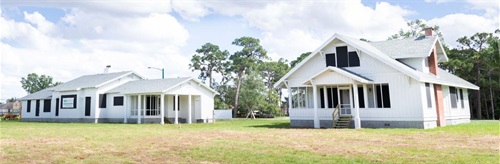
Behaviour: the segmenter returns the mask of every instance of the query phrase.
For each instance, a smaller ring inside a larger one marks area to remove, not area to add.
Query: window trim
[[[114,96],[113,99],[113,106],[124,106],[124,96]],[[121,99],[121,101],[118,101],[118,102],[122,102],[121,103],[117,103],[117,100],[117,99]]]
[[[75,94],[71,95],[61,95],[60,101],[61,105],[60,103],[60,109],[76,109],[77,107],[77,95]],[[64,107],[63,104],[65,98],[73,98],[73,106],[71,107]]]

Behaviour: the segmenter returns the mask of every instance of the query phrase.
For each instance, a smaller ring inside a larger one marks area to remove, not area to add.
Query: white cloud
[[[118,4],[101,1],[96,3],[79,3],[75,4],[63,3],[49,3],[49,5],[67,10],[66,15],[57,22],[50,22],[39,12],[24,12],[24,20],[16,21],[2,16],[0,20],[1,58],[1,99],[6,99],[12,97],[21,97],[25,95],[25,91],[21,88],[20,79],[30,73],[44,74],[52,76],[55,81],[67,81],[82,75],[101,73],[106,65],[111,65],[111,71],[118,71],[133,70],[148,78],[161,78],[161,71],[147,69],[148,66],[165,68],[166,77],[190,76],[194,74],[188,69],[189,55],[180,54],[180,48],[184,46],[189,36],[189,32],[170,13],[170,7],[164,8],[162,4],[140,3],[132,3]]]
[[[425,2],[430,3],[437,3],[438,4],[442,3],[451,2],[455,0],[425,0]]]
[[[499,26],[499,22],[498,18],[490,19],[481,16],[468,14],[452,14],[439,18],[435,18],[428,21],[428,24],[438,25],[439,26],[445,40],[446,44],[450,45],[453,49],[457,44],[456,40],[461,37],[466,36],[471,36],[476,33],[481,32],[493,33]]]
[[[497,17],[498,19],[500,8],[500,1],[496,0],[467,0],[467,3],[471,4],[472,9],[483,10],[485,11],[485,16],[488,17]]]

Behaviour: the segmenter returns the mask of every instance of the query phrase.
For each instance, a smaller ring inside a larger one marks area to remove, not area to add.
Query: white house
[[[447,56],[438,37],[432,34],[432,28],[427,28],[424,37],[374,42],[367,42],[337,34],[332,37],[278,81],[274,86],[287,89],[289,97],[289,114],[292,127],[312,127],[316,128],[338,126],[342,124],[356,128],[366,127],[373,128],[433,128],[437,126],[453,125],[470,122],[470,113],[468,97],[469,89],[478,91],[478,87],[438,67],[438,63],[448,61]],[[333,113],[336,107],[338,107],[338,113]],[[331,113],[336,114],[334,119]]]
[[[175,78],[151,80],[146,80],[139,75],[133,72],[128,71],[126,72],[108,73],[82,76],[78,78],[51,88],[34,93],[22,98],[22,121],[61,122],[95,122],[152,123],[164,123],[168,121],[174,123],[211,122],[213,119],[214,101],[215,91],[196,79],[192,78]]]

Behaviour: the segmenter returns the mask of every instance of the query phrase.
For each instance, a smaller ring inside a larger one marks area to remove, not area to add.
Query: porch
[[[186,123],[190,124],[194,122],[209,122],[209,118],[203,120],[202,116],[200,95],[191,95],[169,94],[139,94],[135,95],[125,95],[125,108],[123,122],[127,123],[132,120],[138,124],[145,123],[158,123],[162,124],[167,123],[177,124],[182,123]]]

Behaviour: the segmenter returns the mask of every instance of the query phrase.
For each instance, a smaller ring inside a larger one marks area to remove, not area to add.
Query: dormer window
[[[326,54],[325,56],[326,60],[326,66],[343,67],[355,67],[360,66],[360,62],[358,54],[354,51],[352,52],[348,52],[348,50],[347,46],[344,46],[340,47],[336,47],[337,56],[335,53]]]

